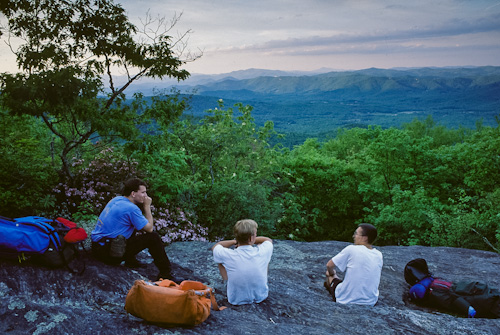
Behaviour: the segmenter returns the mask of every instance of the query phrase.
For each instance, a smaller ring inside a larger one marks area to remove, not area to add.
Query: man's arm
[[[254,244],[261,244],[266,241],[268,241],[272,243],[272,239],[269,238],[264,236],[260,236],[256,237]]]
[[[336,274],[335,269],[335,265],[331,258],[326,265],[327,269],[327,274],[330,276],[335,276]]]
[[[153,219],[151,211],[151,206],[152,200],[153,199],[148,196],[146,196],[144,200],[144,215],[148,221],[148,223],[144,226],[143,230],[149,233],[153,232],[154,228],[153,223]]]
[[[220,245],[225,248],[228,248],[232,246],[237,244],[237,242],[234,238],[233,240],[228,240],[220,241],[213,245],[211,249],[213,250],[217,245]]]

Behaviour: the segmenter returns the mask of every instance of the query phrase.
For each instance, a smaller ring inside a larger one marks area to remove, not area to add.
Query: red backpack
[[[64,236],[64,240],[69,243],[76,243],[84,241],[87,237],[88,236],[86,232],[83,228],[79,227],[77,227],[77,224],[69,220],[65,219],[61,217],[59,217],[55,220],[62,224],[69,229],[65,235]]]
[[[430,289],[434,290],[447,291],[452,287],[453,283],[445,280],[441,278],[435,278],[430,285]]]

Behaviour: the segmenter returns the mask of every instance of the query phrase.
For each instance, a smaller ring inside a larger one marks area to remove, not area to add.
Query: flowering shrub
[[[75,159],[73,163],[74,173],[75,174],[73,184],[60,183],[53,190],[60,204],[59,213],[63,213],[65,217],[71,216],[75,222],[84,222],[88,235],[93,229],[98,216],[110,200],[118,194],[123,181],[133,176],[138,176],[138,163],[134,160],[129,160],[114,151],[114,148],[110,147],[102,150],[90,163],[83,159]],[[208,234],[207,229],[196,223],[196,216],[185,212],[179,208],[170,209],[165,205],[157,207],[152,206],[152,212],[155,219],[154,224],[164,243],[171,243],[177,241],[186,241],[197,240],[206,241]]]
[[[196,223],[196,217],[194,214],[185,212],[179,208],[169,209],[164,207],[156,208],[152,205],[152,212],[154,219],[155,217],[154,224],[156,230],[162,237],[162,241],[167,244],[178,241],[207,241],[208,229]]]
[[[59,183],[53,190],[56,195],[57,201],[61,206],[60,210],[68,212],[72,215],[78,213],[78,215],[99,215],[108,201],[118,194],[122,182],[132,176],[136,176],[138,163],[134,160],[130,161],[120,155],[115,153],[113,146],[102,150],[93,160],[88,163],[83,159],[75,159],[72,164],[74,171],[74,179],[72,185],[65,183]]]

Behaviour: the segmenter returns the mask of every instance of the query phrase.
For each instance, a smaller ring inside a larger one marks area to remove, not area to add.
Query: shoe
[[[122,235],[118,235],[116,238],[112,239],[111,243],[110,244],[110,249],[109,253],[111,257],[116,258],[121,258],[124,256],[126,249],[126,238]]]
[[[167,279],[172,281],[176,283],[177,283],[177,280],[170,274],[160,274],[162,273],[158,274],[158,276],[157,276],[155,281],[159,281]]]
[[[129,268],[143,268],[147,267],[147,264],[139,261],[135,258],[131,258],[133,259],[126,260],[124,265]]]

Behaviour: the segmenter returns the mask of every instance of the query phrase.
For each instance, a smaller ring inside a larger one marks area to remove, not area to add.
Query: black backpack
[[[408,284],[412,286],[414,285],[423,279],[432,275],[429,270],[427,263],[425,259],[420,258],[412,260],[406,264],[404,271],[404,276],[405,280]]]

